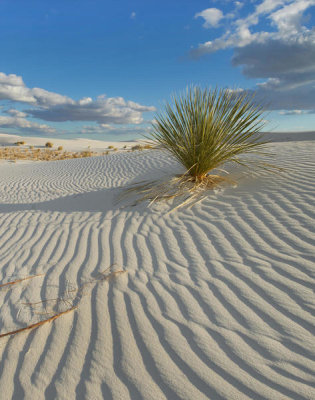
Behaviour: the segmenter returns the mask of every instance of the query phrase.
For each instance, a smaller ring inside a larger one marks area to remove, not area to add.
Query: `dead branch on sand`
[[[94,283],[98,283],[102,281],[108,281],[116,277],[116,276],[127,272],[123,270],[115,271],[106,275],[105,276],[106,272],[113,266],[111,266],[104,271],[99,273],[97,278],[91,280],[85,283],[79,287],[73,290],[67,291],[67,293],[76,292],[76,296],[72,299],[73,303],[77,298],[78,303],[70,308],[64,311],[62,311],[44,320],[38,322],[19,329],[15,330],[2,334],[0,334],[0,338],[16,334],[24,331],[34,329],[48,322],[51,322],[63,315],[72,311],[78,308],[79,302],[84,294],[83,292],[84,288]],[[56,302],[65,301],[62,297],[55,299],[45,299],[41,301],[32,303],[21,303],[29,306],[34,306],[52,301]],[[36,275],[0,285],[0,287],[15,284],[25,280],[33,278],[45,274]],[[43,314],[49,314],[47,312]]]

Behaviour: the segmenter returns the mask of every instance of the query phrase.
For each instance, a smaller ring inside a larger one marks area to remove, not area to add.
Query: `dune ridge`
[[[116,198],[123,188],[137,181],[161,177],[182,170],[168,155],[160,151],[122,153],[92,158],[19,165],[4,164],[0,170],[0,283],[37,274],[44,275],[5,289],[0,287],[0,334],[44,317],[21,303],[59,298],[58,308],[64,310],[72,303],[69,293],[108,268],[112,271],[124,269],[127,273],[92,287],[81,300],[77,310],[33,331],[0,339],[0,386],[3,399],[197,399],[291,399],[298,400],[313,399],[315,381],[314,314],[315,254],[314,249],[315,141],[272,143],[269,148],[276,153],[276,162],[287,170],[284,175],[257,176],[240,179],[238,187],[210,194],[208,198],[194,207],[167,214],[168,205],[158,205],[151,210],[141,205],[116,204]]]

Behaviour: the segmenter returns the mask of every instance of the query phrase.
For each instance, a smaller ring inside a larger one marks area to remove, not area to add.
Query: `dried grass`
[[[114,271],[108,274],[108,271],[112,266],[100,273],[98,275],[95,279],[88,281],[79,287],[71,290],[67,290],[66,295],[67,296],[71,293],[75,294],[75,297],[59,297],[55,299],[45,299],[37,302],[21,303],[24,305],[32,307],[52,302],[56,304],[63,302],[70,306],[69,308],[63,311],[58,312],[45,310],[45,312],[35,313],[42,315],[46,315],[50,313],[55,313],[51,317],[29,325],[25,327],[14,330],[1,334],[0,333],[0,338],[13,335],[27,330],[31,330],[43,325],[48,322],[51,322],[60,317],[64,315],[77,309],[80,301],[82,297],[85,293],[85,289],[90,286],[94,284],[98,283],[102,281],[109,281],[119,275],[126,273],[127,271],[122,270]],[[16,284],[25,280],[44,275],[45,274],[40,274],[31,276],[17,280],[5,283],[0,285],[0,287]]]
[[[47,148],[43,149],[37,148],[22,148],[10,147],[0,148],[0,159],[11,161],[20,160],[43,161],[55,161],[76,158],[90,157],[100,155],[98,153],[88,150],[78,152],[62,151],[62,146],[59,146],[57,150],[51,150]]]
[[[136,205],[141,202],[148,201],[150,206],[157,202],[178,199],[180,203],[171,209],[172,211],[185,206],[190,207],[205,198],[208,194],[208,192],[222,186],[227,183],[235,185],[237,183],[227,176],[213,175],[209,175],[199,180],[191,176],[186,173],[186,174],[168,178],[164,181],[158,181],[140,182],[125,190],[119,198],[119,200],[123,200],[124,198],[133,194],[137,194],[137,198],[133,205]]]
[[[68,313],[76,309],[77,309],[78,306],[74,306],[74,307],[59,313],[45,320],[40,321],[38,322],[19,329],[2,334],[0,334],[0,338],[1,338],[12,335],[28,330],[34,329],[48,322],[51,322],[63,315]]]
[[[16,284],[26,280],[32,279],[36,277],[42,276],[45,274],[39,274],[31,276],[30,276],[12,281],[2,284],[0,284],[0,288],[3,287],[4,287]]]

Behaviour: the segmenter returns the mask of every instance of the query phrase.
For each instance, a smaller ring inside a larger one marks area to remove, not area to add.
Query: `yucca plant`
[[[143,193],[141,200],[149,199],[153,201],[187,195],[188,202],[192,202],[208,189],[228,180],[226,176],[211,173],[227,162],[232,162],[248,166],[252,162],[248,159],[241,159],[241,155],[254,152],[267,156],[261,149],[266,142],[262,141],[263,136],[260,132],[264,125],[262,117],[264,111],[262,106],[256,104],[253,97],[241,91],[234,91],[223,89],[202,89],[198,87],[191,87],[184,93],[178,96],[173,96],[172,103],[167,103],[164,112],[158,113],[155,118],[150,135],[156,145],[161,146],[173,155],[186,169],[186,173],[163,182],[154,182],[140,184],[130,190]],[[265,162],[259,165],[266,169],[273,166]],[[258,159],[253,162],[258,165]]]
[[[253,102],[253,98],[241,92],[222,89],[207,89],[203,90],[198,87],[192,87],[179,97],[173,96],[173,104],[166,104],[165,111],[156,116],[151,135],[154,141],[169,151],[187,170],[187,175],[197,182],[206,179],[210,171],[220,166],[227,161],[239,163],[243,163],[239,156],[246,153],[256,151],[263,146],[262,135],[258,134],[264,125],[262,118],[263,108]]]

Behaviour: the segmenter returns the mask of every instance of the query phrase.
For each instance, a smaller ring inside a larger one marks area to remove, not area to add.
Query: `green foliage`
[[[264,125],[261,118],[263,113],[262,107],[255,104],[253,98],[242,92],[223,89],[207,89],[203,90],[198,87],[191,87],[183,94],[172,98],[172,104],[166,104],[164,112],[157,114],[155,123],[152,124],[153,129],[151,136],[155,142],[163,147],[173,154],[176,158],[187,170],[187,174],[191,176],[197,181],[204,179],[210,171],[228,161],[239,163],[246,165],[246,160],[239,159],[239,155],[259,150],[265,143],[261,141],[262,134],[258,134]]]

